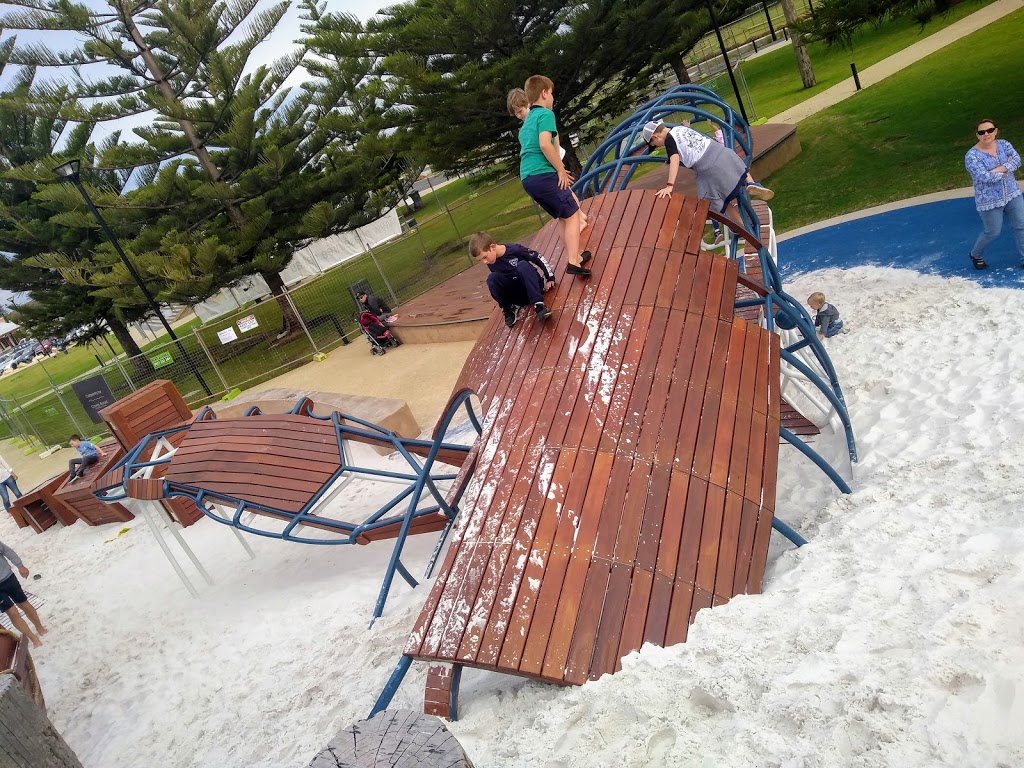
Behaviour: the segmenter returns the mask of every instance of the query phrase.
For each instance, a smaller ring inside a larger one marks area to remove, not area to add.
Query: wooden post
[[[359,721],[344,730],[321,752],[313,759],[308,768],[404,768],[408,766],[418,768],[472,768],[472,763],[454,737],[440,720],[407,710],[385,710],[371,719]]]
[[[4,673],[0,678],[0,765],[16,768],[84,768],[74,752],[70,749],[42,711],[30,699],[13,675]]]

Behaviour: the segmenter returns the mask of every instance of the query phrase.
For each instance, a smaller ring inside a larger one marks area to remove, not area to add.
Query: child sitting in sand
[[[818,330],[817,334],[820,339],[830,338],[843,331],[843,322],[837,309],[832,305],[827,303],[824,293],[816,292],[810,295],[807,300],[808,305],[816,312],[814,324]]]

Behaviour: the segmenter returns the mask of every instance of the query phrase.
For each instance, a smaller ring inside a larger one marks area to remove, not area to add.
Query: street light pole
[[[185,361],[207,395],[212,395],[212,392],[192,360],[185,350],[161,311],[155,299],[149,291],[141,277],[119,243],[116,237],[89,196],[80,179],[80,160],[74,159],[55,168],[55,173],[60,180],[73,184],[79,192],[97,221],[106,237],[142,292],[150,308],[157,316],[170,338],[174,342]]]
[[[749,123],[744,105],[731,65],[726,47],[710,0],[705,0],[721,51],[738,104],[741,113],[745,122]]]

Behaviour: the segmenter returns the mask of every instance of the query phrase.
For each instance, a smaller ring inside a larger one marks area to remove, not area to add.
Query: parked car
[[[34,345],[25,348],[18,356],[14,357],[11,366],[12,369],[17,369],[19,365],[25,364],[34,361],[36,354]]]
[[[49,354],[54,344],[53,339],[47,339],[34,345],[33,350],[34,355],[38,356],[39,355]]]

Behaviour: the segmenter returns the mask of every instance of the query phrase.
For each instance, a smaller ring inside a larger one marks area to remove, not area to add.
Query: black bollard
[[[850,65],[854,80],[856,89],[858,91],[862,89],[856,65],[855,63],[851,63]]]

